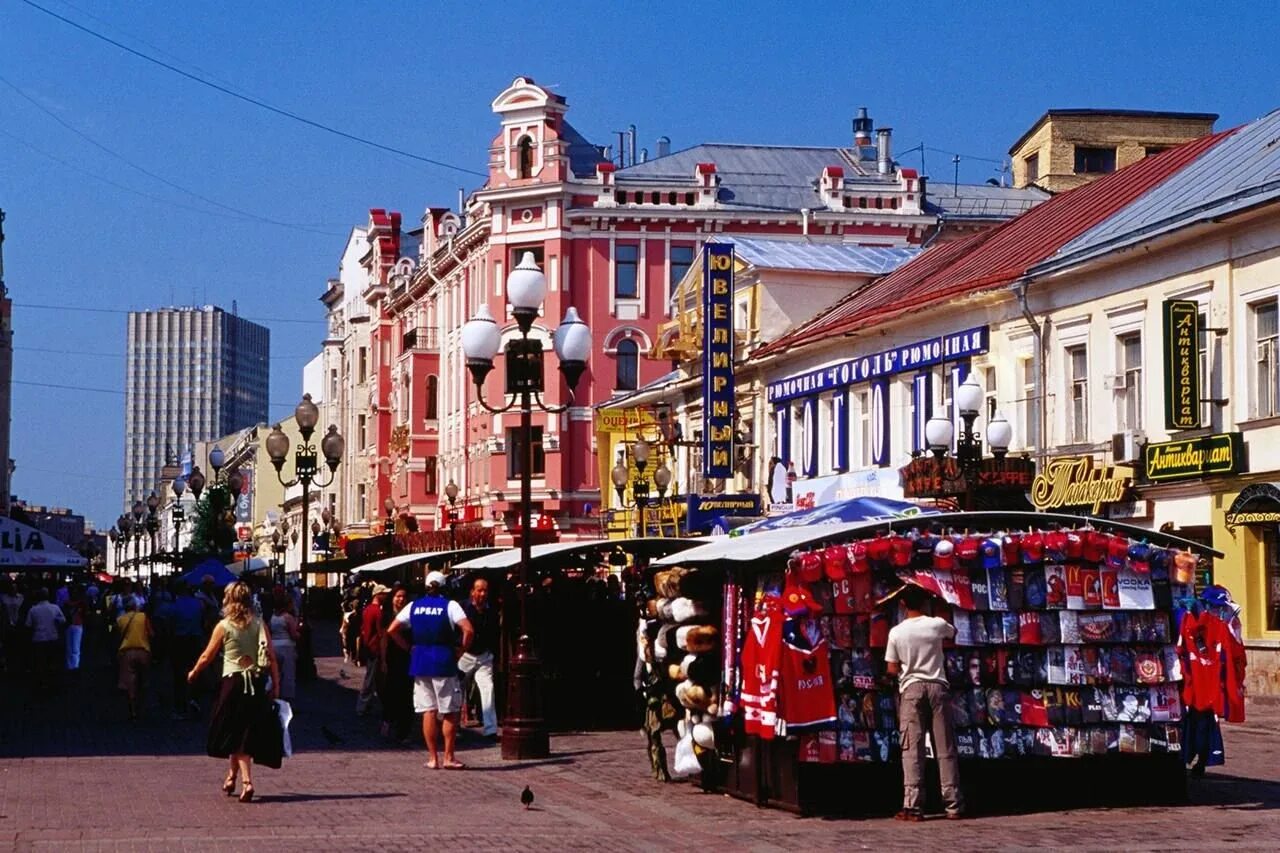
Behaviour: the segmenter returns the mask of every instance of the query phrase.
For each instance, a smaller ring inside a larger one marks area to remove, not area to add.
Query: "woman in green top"
[[[250,802],[255,794],[250,772],[254,761],[277,769],[282,765],[281,740],[273,704],[278,697],[280,674],[269,632],[253,611],[251,591],[247,584],[237,581],[226,588],[223,601],[224,618],[215,626],[208,645],[188,675],[188,682],[193,683],[221,652],[223,674],[213,708],[206,750],[211,757],[229,758],[230,766],[221,790],[229,796],[234,794],[237,772],[242,782],[240,802]],[[264,678],[268,671],[271,677],[269,691]]]

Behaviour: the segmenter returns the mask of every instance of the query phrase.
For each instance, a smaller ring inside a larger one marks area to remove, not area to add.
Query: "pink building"
[[[672,365],[652,358],[658,327],[670,318],[670,295],[708,238],[738,235],[792,241],[894,246],[918,245],[935,231],[947,212],[925,199],[925,180],[893,162],[889,129],[876,129],[861,110],[850,147],[800,147],[704,144],[670,154],[666,138],[659,139],[654,157],[636,156],[634,130],[617,156],[589,141],[566,120],[566,99],[521,76],[492,102],[500,129],[489,145],[488,181],[468,197],[463,213],[428,207],[423,217],[418,262],[403,257],[399,214],[370,211],[367,299],[371,323],[370,452],[378,458],[375,508],[391,500],[425,527],[442,525],[445,484],[457,482],[464,519],[498,521],[500,543],[519,513],[518,413],[491,415],[479,406],[461,353],[460,328],[481,304],[487,304],[507,339],[519,333],[506,305],[505,278],[525,253],[531,253],[548,278],[544,313],[532,332],[545,343],[548,404],[566,403],[569,394],[557,372],[549,336],[572,305],[593,330],[594,350],[570,411],[560,415],[534,414],[533,513],[554,518],[561,535],[599,533],[600,486],[591,407],[666,375]],[[951,196],[964,203],[964,228],[983,227],[1017,214],[1021,191],[972,186],[972,194]],[[486,400],[500,405],[505,372],[501,354],[485,388]],[[981,199],[1000,194],[988,217]],[[1028,207],[1044,194],[1027,195]]]

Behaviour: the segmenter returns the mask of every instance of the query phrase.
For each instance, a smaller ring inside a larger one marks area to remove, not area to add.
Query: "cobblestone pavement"
[[[257,770],[258,802],[245,806],[219,793],[224,763],[203,756],[203,722],[172,722],[156,695],[142,723],[129,725],[105,664],[93,665],[55,697],[34,697],[17,678],[0,681],[0,850],[222,850],[255,846],[269,850],[383,849],[486,850],[755,850],[1076,848],[1082,850],[1275,849],[1280,828],[1280,706],[1256,706],[1248,723],[1227,728],[1228,765],[1193,783],[1190,805],[1176,808],[1086,808],[905,825],[888,819],[836,820],[804,818],[708,793],[686,784],[658,785],[649,779],[643,742],[636,732],[556,735],[551,760],[516,764],[501,762],[495,746],[470,745],[461,756],[472,768],[461,772],[427,771],[422,750],[391,746],[379,739],[375,720],[354,717],[354,693],[363,671],[328,657],[320,661],[320,681],[303,686],[293,730],[297,753],[280,771]],[[517,799],[526,783],[536,792],[536,809],[524,811]],[[1005,784],[1015,791],[1020,776],[1011,762]]]

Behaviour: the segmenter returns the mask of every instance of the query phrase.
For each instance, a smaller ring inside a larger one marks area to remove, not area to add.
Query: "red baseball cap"
[[[911,565],[914,546],[913,540],[906,536],[895,536],[890,539],[890,559],[893,566],[900,567],[906,567]]]
[[[1003,560],[1005,565],[1010,566],[1019,564],[1020,560],[1020,552],[1021,536],[1018,534],[1007,534],[1002,539]]]
[[[800,556],[798,578],[805,583],[812,583],[821,580],[823,575],[823,558],[816,552],[806,552]]]
[[[950,570],[954,568],[955,564],[955,545],[950,539],[944,538],[940,538],[934,548],[933,555],[933,568],[940,570]]]
[[[1079,532],[1073,530],[1065,532],[1065,545],[1064,550],[1067,561],[1079,560],[1082,557],[1084,544],[1083,537]]]
[[[828,580],[839,580],[846,577],[849,563],[846,547],[836,545],[832,545],[824,549],[822,556],[824,574]]]
[[[1067,534],[1059,529],[1044,534],[1045,559],[1051,562],[1059,563],[1064,561],[1066,557]]]
[[[877,537],[866,542],[866,552],[869,559],[874,562],[879,563],[885,563],[889,561],[892,547],[889,539],[885,537]]]
[[[1125,537],[1120,535],[1110,536],[1107,551],[1107,564],[1110,568],[1119,569],[1125,568],[1129,550],[1129,540]]]
[[[846,551],[847,559],[854,573],[864,573],[870,571],[868,551],[868,547],[866,542],[859,540],[846,546]]]
[[[1023,564],[1033,565],[1043,563],[1045,543],[1043,534],[1036,532],[1021,536],[1020,549]]]
[[[976,565],[979,558],[981,540],[976,537],[965,537],[955,544],[955,557],[962,565],[971,566]]]
[[[1100,562],[1106,557],[1110,541],[1110,537],[1106,534],[1096,530],[1090,530],[1083,534],[1083,540],[1082,553],[1085,560],[1091,562]]]

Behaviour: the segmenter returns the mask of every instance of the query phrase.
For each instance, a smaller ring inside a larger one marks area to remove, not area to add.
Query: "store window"
[[[802,469],[808,445],[806,417],[806,407],[803,400],[792,403],[790,439],[791,437],[790,460],[795,463],[798,471]]]
[[[1075,174],[1102,174],[1114,172],[1116,168],[1116,149],[1112,147],[1095,147],[1075,146]]]
[[[869,389],[857,393],[856,397],[857,405],[857,431],[856,444],[858,456],[856,462],[857,466],[861,468],[869,468],[872,464],[872,420],[872,397]]]
[[[1087,348],[1083,345],[1066,348],[1066,357],[1068,372],[1068,442],[1076,444],[1087,442],[1089,433],[1088,416],[1088,371]]]
[[[1268,631],[1280,631],[1280,537],[1275,528],[1269,527],[1263,529],[1265,560],[1265,581],[1266,627]]]
[[[1277,346],[1280,341],[1280,321],[1275,300],[1252,306],[1255,353],[1253,388],[1253,416],[1258,418],[1271,417],[1280,412],[1277,399],[1280,388],[1280,374],[1277,369]]]
[[[632,391],[638,388],[638,370],[639,348],[637,343],[630,339],[624,339],[617,344],[615,353],[616,365],[616,390]]]
[[[514,480],[522,477],[522,443],[520,439],[520,428],[508,428],[506,432],[507,462],[507,480]],[[535,426],[531,429],[532,435],[531,451],[532,459],[531,476],[536,478],[545,477],[545,456],[543,442],[543,427]]]
[[[1142,428],[1143,419],[1142,414],[1143,397],[1142,386],[1142,344],[1140,334],[1135,333],[1120,336],[1117,343],[1119,372],[1117,385],[1118,425],[1121,430],[1138,430]]]
[[[615,250],[615,298],[622,299],[634,299],[639,297],[638,280],[638,245],[616,245]]]

